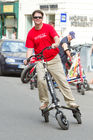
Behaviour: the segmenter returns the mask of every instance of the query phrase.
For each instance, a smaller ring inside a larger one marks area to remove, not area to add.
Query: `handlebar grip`
[[[30,56],[28,59],[27,57],[27,62],[31,61],[30,60]]]

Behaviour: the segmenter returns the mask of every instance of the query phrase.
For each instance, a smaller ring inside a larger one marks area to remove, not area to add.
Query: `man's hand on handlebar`
[[[57,43],[53,43],[51,47],[54,49],[58,47],[58,44]]]
[[[52,44],[52,47],[50,46],[43,49],[39,54],[33,55],[28,58],[24,60],[24,65],[27,65],[32,57],[36,57],[38,59],[36,60],[41,59],[42,59],[42,55],[44,58],[43,54],[44,50],[47,50],[45,49],[49,50],[53,48],[59,47],[57,45],[57,43],[53,43],[55,44]]]
[[[27,65],[28,63],[26,58],[24,61],[24,65]]]

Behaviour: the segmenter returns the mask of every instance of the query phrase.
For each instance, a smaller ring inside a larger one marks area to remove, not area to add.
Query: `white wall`
[[[77,27],[71,26],[71,19],[70,21],[69,17],[74,16],[85,16],[93,18],[93,14],[92,16],[93,10],[93,1],[91,0],[59,0],[19,0],[19,30],[18,37],[22,39],[25,39],[25,15],[32,14],[33,11],[40,8],[38,7],[42,4],[46,5],[51,4],[58,4],[58,10],[54,10],[44,11],[44,13],[55,13],[55,28],[62,39],[62,37],[68,34],[68,32],[72,30],[76,32],[76,38],[77,39],[73,40],[72,44],[81,43],[90,42],[92,41],[93,31],[93,26],[91,27]],[[67,15],[67,22],[65,23],[61,23],[60,20],[60,14],[62,13],[66,13]],[[46,20],[46,16],[44,21],[45,22]]]

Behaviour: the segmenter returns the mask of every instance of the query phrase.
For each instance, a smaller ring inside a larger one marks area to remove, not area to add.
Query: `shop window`
[[[15,27],[15,21],[14,16],[7,16],[5,20],[5,26],[8,27]]]
[[[0,18],[0,40],[2,37],[2,26],[1,15]]]
[[[55,15],[53,14],[47,14],[46,17],[46,21],[47,23],[51,22],[51,21],[55,23]]]
[[[93,54],[91,57],[91,69],[93,69]]]
[[[14,31],[18,32],[17,31],[17,20],[14,16],[6,16],[5,21],[4,27],[6,30],[6,37],[8,38],[12,38],[12,35]],[[15,29],[16,29],[16,30],[15,30]]]

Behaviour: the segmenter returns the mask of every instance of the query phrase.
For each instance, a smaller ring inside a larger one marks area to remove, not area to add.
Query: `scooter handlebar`
[[[27,62],[29,62],[32,57],[36,57],[36,58],[40,59],[40,57],[43,57],[43,53],[45,50],[49,50],[53,48],[50,46],[49,47],[45,47],[40,53],[33,55],[28,58],[27,57]]]

